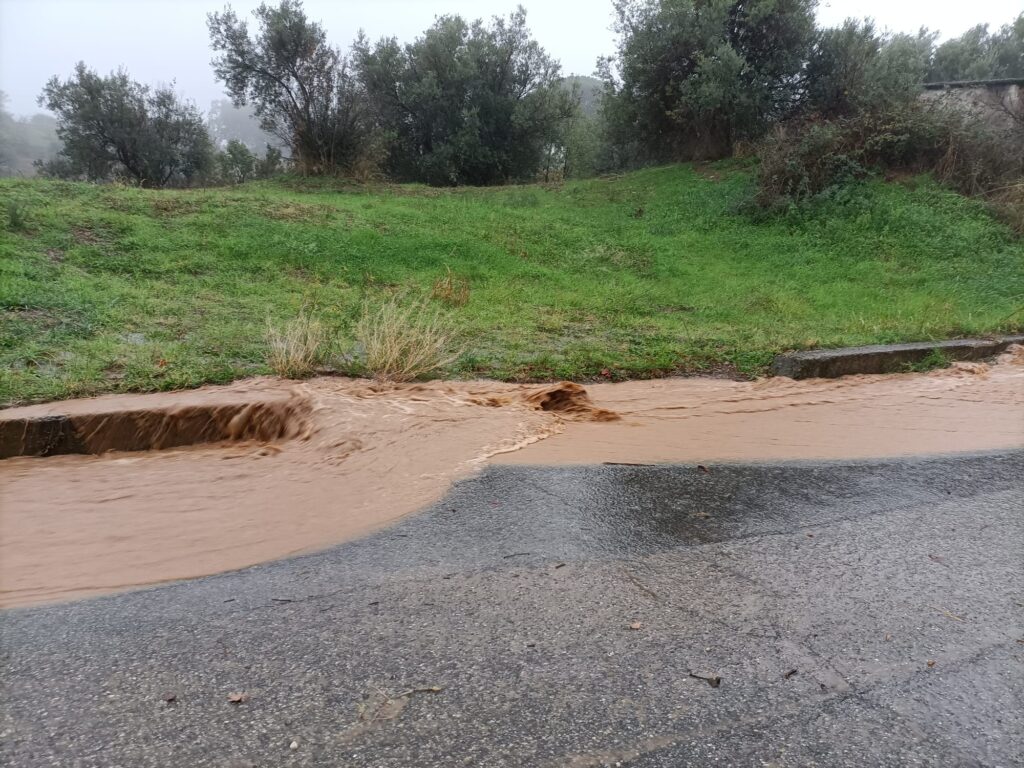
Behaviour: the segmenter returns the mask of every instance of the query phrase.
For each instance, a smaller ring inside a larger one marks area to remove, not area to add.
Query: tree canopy
[[[975,26],[960,36],[944,42],[936,48],[926,77],[933,82],[1008,78],[1024,78],[1024,12],[1011,23],[1003,26],[994,33],[990,33],[987,25]]]
[[[369,144],[363,99],[345,58],[336,47],[329,44],[323,27],[308,19],[299,0],[282,0],[278,6],[262,4],[253,12],[258,28],[252,37],[247,26],[230,7],[207,16],[212,49],[219,54],[212,62],[215,74],[223,83],[237,107],[252,103],[262,129],[278,137],[290,147],[292,159],[302,171],[317,173],[347,172],[354,168]]]
[[[307,16],[301,0],[276,0],[254,9],[252,27],[228,6],[207,16],[215,73],[232,101],[213,101],[206,128],[197,110],[167,87],[151,89],[119,70],[103,78],[80,62],[69,80],[50,79],[39,101],[57,114],[56,134],[64,148],[56,158],[45,116],[20,121],[0,110],[0,173],[25,172],[25,153],[40,155],[46,172],[89,179],[124,177],[148,186],[189,183],[196,179],[239,181],[279,170],[284,149],[290,167],[305,173],[375,176],[440,185],[483,185],[586,174],[652,162],[721,158],[788,121],[833,121],[907,106],[918,98],[923,82],[1024,77],[1024,14],[993,31],[983,24],[938,45],[934,33],[894,34],[878,30],[872,20],[850,19],[832,29],[815,26],[816,0],[612,0],[619,37],[614,55],[598,61],[599,78],[560,74],[560,66],[531,35],[522,6],[506,17],[471,21],[456,15],[441,16],[420,36],[407,44],[389,36],[372,43],[360,32],[347,55],[329,41],[325,29]],[[278,148],[258,158],[271,135]]]
[[[622,145],[632,143],[637,156],[649,159],[674,159],[717,156],[727,153],[737,140],[758,135],[768,123],[787,114],[799,96],[799,75],[813,40],[815,0],[615,0],[616,28],[620,36],[616,56],[603,61],[600,69],[609,89],[605,105],[614,132]]]
[[[570,114],[573,106],[567,91],[561,87],[559,66],[530,35],[522,7],[505,19],[495,17],[488,25],[479,20],[471,23],[457,16],[442,16],[421,37],[404,47],[394,38],[384,38],[372,46],[363,36],[354,45],[356,65],[378,128],[389,136],[387,168],[398,178],[419,180],[434,184],[490,184],[533,177],[538,171],[549,145],[557,139],[559,124]]]
[[[65,81],[54,76],[45,87],[39,102],[57,115],[57,135],[64,144],[59,156],[43,169],[67,176],[80,176],[94,181],[123,176],[141,186],[154,187],[187,183],[209,169],[212,161],[212,147],[201,116],[194,105],[181,101],[170,87],[152,89],[131,79],[124,69],[102,77],[79,62],[72,77]]]
[[[819,31],[803,74],[805,109],[820,116],[833,117],[848,115],[864,109],[873,109],[895,102],[902,102],[916,97],[929,64],[934,35],[923,31],[916,35],[879,33],[871,19],[861,21],[849,19],[841,25]]]

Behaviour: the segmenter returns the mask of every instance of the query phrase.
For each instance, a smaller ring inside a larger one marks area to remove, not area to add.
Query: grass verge
[[[311,290],[319,297],[317,322],[330,329],[339,348],[353,347],[363,307],[412,291],[444,311],[465,350],[438,373],[510,380],[623,378],[726,369],[749,375],[762,372],[774,354],[791,349],[939,339],[1020,330],[1024,321],[1024,242],[988,214],[983,204],[949,193],[923,177],[898,184],[871,182],[802,210],[757,220],[742,211],[754,184],[750,171],[727,163],[709,167],[674,166],[554,187],[437,190],[414,186],[364,187],[284,180],[216,190],[153,191],[36,180],[0,180],[0,206],[18,211],[19,227],[0,231],[0,403],[7,404],[99,393],[181,388],[269,372],[266,321],[280,328],[300,313]]]

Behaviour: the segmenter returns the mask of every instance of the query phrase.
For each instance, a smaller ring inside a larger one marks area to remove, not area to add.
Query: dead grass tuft
[[[467,279],[455,276],[452,272],[450,267],[446,267],[446,274],[434,282],[432,293],[432,297],[450,306],[457,307],[465,306],[469,302],[470,292],[469,283]]]
[[[455,336],[452,326],[438,309],[429,305],[427,299],[396,296],[374,308],[366,306],[356,329],[356,336],[364,351],[366,369],[379,380],[395,382],[409,381],[446,367],[455,361],[462,352],[455,346]]]
[[[304,309],[294,318],[280,327],[268,321],[266,336],[268,349],[267,363],[275,373],[285,378],[300,378],[309,376],[314,372],[316,367],[325,357],[328,345],[328,335],[322,323],[312,315],[310,311]]]

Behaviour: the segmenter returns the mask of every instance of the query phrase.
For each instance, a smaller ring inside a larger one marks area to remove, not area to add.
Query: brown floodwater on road
[[[1016,347],[995,365],[983,363],[956,363],[953,367],[924,374],[868,375],[796,381],[782,377],[745,382],[698,379],[669,379],[592,385],[587,388],[594,403],[622,417],[612,424],[580,424],[523,451],[494,458],[498,463],[545,464],[741,461],[800,459],[846,459],[990,450],[1024,445],[1024,348]]]
[[[74,598],[224,571],[329,546],[376,530],[439,499],[454,481],[490,463],[696,462],[874,457],[1024,447],[1024,350],[1016,347],[996,364],[966,363],[932,373],[801,381],[774,379],[746,382],[711,379],[670,379],[594,385],[516,385],[491,382],[441,382],[386,386],[358,380],[324,378],[298,383],[263,378],[189,392],[110,397],[8,410],[3,417],[65,413],[89,415],[153,410],[153,419],[133,416],[140,429],[163,428],[186,403],[194,420],[196,403],[254,399],[271,404],[255,413],[298,420],[285,433],[292,437],[273,442],[239,441],[153,451],[0,460],[0,606],[14,606]],[[98,445],[106,419],[91,419],[91,439]],[[239,435],[261,434],[249,425]]]

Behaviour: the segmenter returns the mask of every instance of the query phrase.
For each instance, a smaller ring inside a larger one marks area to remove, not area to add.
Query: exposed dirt
[[[10,606],[58,600],[223,571],[330,545],[377,529],[440,498],[452,482],[490,461],[526,463],[671,462],[859,457],[997,449],[1024,445],[1024,350],[1016,347],[996,365],[965,363],[934,373],[802,381],[783,379],[741,382],[712,379],[675,379],[582,386],[568,383],[533,386],[480,382],[442,382],[388,386],[365,381],[323,378],[301,383],[259,379],[189,392],[103,398],[0,411],[0,422],[25,424],[40,416],[62,420],[84,450],[101,452],[113,447],[160,447],[199,439],[223,442],[161,450],[0,460],[0,605]]]
[[[234,387],[148,395],[122,395],[12,409],[0,413],[0,458],[19,456],[47,456],[72,453],[101,454],[113,451],[159,450],[173,447],[231,440],[269,441],[298,437],[310,429],[310,399],[302,393],[282,388],[270,388],[246,381]]]

